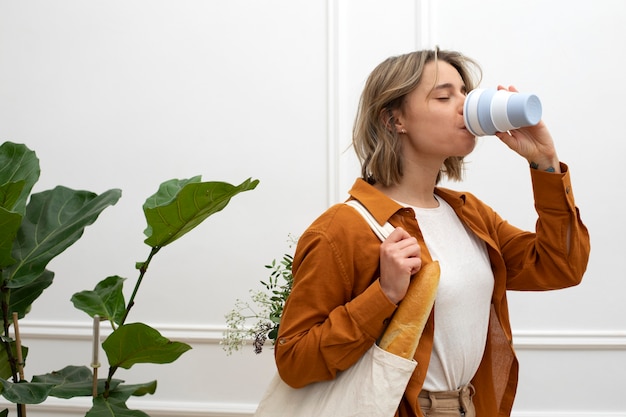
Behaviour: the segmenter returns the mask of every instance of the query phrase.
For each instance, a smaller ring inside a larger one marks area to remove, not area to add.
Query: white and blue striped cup
[[[474,89],[467,95],[464,106],[464,119],[465,125],[470,132],[476,136],[486,136],[519,128],[538,124],[542,115],[542,106],[538,96],[531,94],[526,94],[494,89]]]

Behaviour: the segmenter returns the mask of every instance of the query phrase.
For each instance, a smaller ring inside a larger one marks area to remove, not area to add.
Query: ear
[[[401,119],[400,110],[396,109],[383,108],[380,113],[380,118],[381,122],[390,133],[394,133],[398,134],[404,130]]]
[[[403,122],[404,119],[401,114],[399,110],[395,110],[397,111],[394,111],[394,118],[393,116],[394,126],[395,132],[398,134],[406,134],[406,129]]]

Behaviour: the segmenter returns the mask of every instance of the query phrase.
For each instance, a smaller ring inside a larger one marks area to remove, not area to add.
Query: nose
[[[463,115],[464,109],[465,100],[467,99],[467,94],[463,94],[461,100],[459,100],[459,104],[458,111],[461,115]]]

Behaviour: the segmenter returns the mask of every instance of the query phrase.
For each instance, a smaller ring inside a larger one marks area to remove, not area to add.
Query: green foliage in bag
[[[263,347],[269,338],[273,346],[278,336],[278,331],[285,303],[291,291],[293,283],[292,269],[293,257],[287,252],[279,263],[275,259],[264,267],[270,270],[270,274],[267,280],[261,280],[260,283],[264,290],[250,290],[250,301],[237,299],[233,309],[225,315],[227,327],[224,333],[221,343],[225,352],[229,355],[239,350],[246,344],[248,340],[252,340],[253,347],[256,354],[262,353]],[[297,239],[290,235],[290,246],[295,246]]]

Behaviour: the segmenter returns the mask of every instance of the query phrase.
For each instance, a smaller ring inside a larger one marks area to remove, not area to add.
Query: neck
[[[399,183],[385,187],[381,186],[377,187],[389,197],[395,200],[415,207],[426,208],[431,208],[438,207],[439,203],[434,196],[434,190],[436,185],[437,177],[445,160],[431,157],[419,158],[414,158],[404,157],[403,175]]]
[[[434,192],[436,181],[436,175],[429,178],[421,177],[412,177],[405,175],[400,183],[386,187],[378,185],[377,188],[387,196],[395,200],[415,207],[426,208],[433,208],[438,207],[439,203],[434,196]]]

